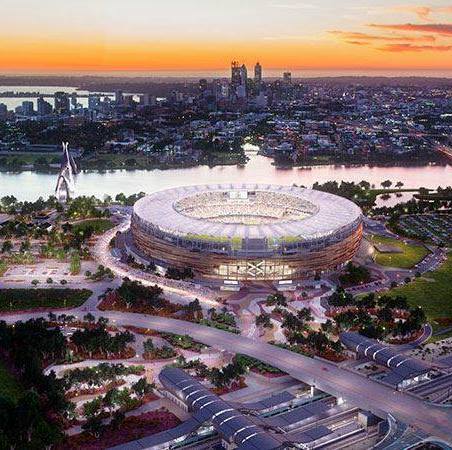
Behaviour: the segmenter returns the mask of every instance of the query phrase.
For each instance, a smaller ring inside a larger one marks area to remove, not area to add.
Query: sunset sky
[[[14,71],[145,70],[210,70],[227,68],[233,58],[251,65],[258,60],[267,68],[308,69],[417,69],[452,70],[452,2],[439,1],[398,3],[394,0],[153,0],[2,0],[0,27],[0,72]]]

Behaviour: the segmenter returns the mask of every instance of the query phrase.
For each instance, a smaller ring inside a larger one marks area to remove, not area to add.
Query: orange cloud
[[[379,50],[390,52],[415,52],[434,51],[438,51],[443,52],[452,50],[452,45],[415,45],[407,43],[401,43],[399,44],[387,44],[384,46],[379,48]]]
[[[369,45],[369,42],[363,41],[358,41],[346,40],[345,43],[353,45],[359,45],[364,46]]]
[[[433,8],[428,6],[399,6],[397,7],[392,8],[397,11],[408,12],[413,13],[417,15],[419,19],[428,21],[433,10]]]
[[[335,30],[328,33],[336,35],[346,40],[373,41],[385,41],[420,42],[435,42],[436,38],[430,35],[413,36],[395,35],[374,35],[366,33],[359,32],[355,32],[341,31]]]
[[[423,6],[405,6],[397,6],[392,9],[399,11],[411,12],[417,15],[419,19],[427,21],[429,20],[431,15],[435,13],[446,14],[452,14],[452,6],[439,7]]]
[[[417,24],[407,23],[405,24],[369,24],[369,26],[374,28],[388,30],[406,31],[423,32],[427,32],[442,35],[448,36],[452,36],[452,24]]]

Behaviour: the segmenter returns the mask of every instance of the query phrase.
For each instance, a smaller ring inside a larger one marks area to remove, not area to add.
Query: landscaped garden
[[[17,289],[0,289],[0,311],[8,311],[23,310],[39,308],[69,308],[81,306],[92,294],[91,290],[83,289],[65,289],[59,288],[51,289]]]
[[[369,241],[375,246],[375,262],[383,266],[394,267],[405,269],[409,269],[421,261],[430,252],[422,245],[407,243],[405,241],[385,236],[373,235]]]
[[[107,219],[100,218],[98,219],[90,219],[75,223],[72,226],[72,232],[75,234],[81,233],[79,232],[85,233],[88,228],[91,231],[95,234],[101,234],[105,232],[114,227],[114,225],[111,220]]]

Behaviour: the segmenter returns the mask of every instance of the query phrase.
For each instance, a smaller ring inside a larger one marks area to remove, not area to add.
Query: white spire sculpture
[[[61,201],[66,201],[74,194],[75,190],[75,182],[74,177],[78,172],[77,166],[68,149],[68,142],[64,143],[62,143],[63,152],[61,165],[60,170],[57,181],[55,192],[57,198]]]

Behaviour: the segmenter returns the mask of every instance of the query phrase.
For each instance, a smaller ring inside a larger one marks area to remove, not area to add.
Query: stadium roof
[[[183,236],[188,235],[205,235],[231,238],[236,237],[252,239],[294,237],[298,237],[302,240],[306,240],[326,237],[346,228],[361,217],[361,210],[356,204],[342,197],[319,191],[297,187],[263,184],[217,184],[213,185],[200,185],[175,188],[157,192],[141,199],[135,204],[134,209],[135,214],[146,222],[155,226],[165,232]],[[228,224],[190,217],[179,212],[175,209],[174,204],[187,197],[211,191],[225,192],[232,191],[264,191],[293,196],[301,199],[316,206],[316,212],[308,217],[299,220],[281,221],[256,225]]]

